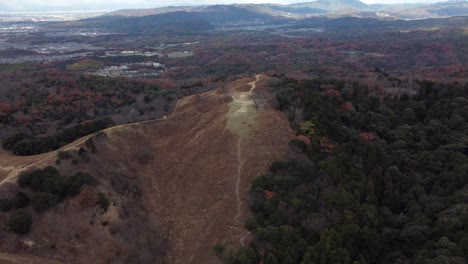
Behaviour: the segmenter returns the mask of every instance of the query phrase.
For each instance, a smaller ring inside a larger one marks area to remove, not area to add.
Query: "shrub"
[[[275,173],[279,171],[285,170],[287,167],[287,166],[286,162],[280,161],[274,161],[270,166],[269,170],[270,172]]]
[[[31,170],[33,171],[29,171],[21,172],[18,178],[18,185],[21,187],[30,187],[32,182],[33,178],[35,178],[35,175],[41,174],[43,172],[40,170]]]
[[[47,192],[55,195],[59,197],[59,198],[63,198],[70,194],[70,186],[69,179],[66,177],[58,175],[55,175],[55,176],[44,179],[43,188],[40,190],[36,190],[42,192]]]
[[[34,193],[32,199],[32,205],[35,210],[39,212],[42,212],[56,205],[56,204],[58,200],[57,196],[54,195],[50,193],[46,193],[41,192],[37,193]]]
[[[2,143],[3,148],[7,150],[11,150],[16,143],[23,140],[29,139],[33,138],[32,137],[24,133],[18,133],[16,134],[6,138]]]
[[[307,146],[307,145],[303,140],[297,139],[293,139],[289,141],[289,145],[292,146],[293,146],[304,152],[306,150]]]
[[[82,156],[88,152],[82,147],[80,147],[78,151],[78,155],[81,156]]]
[[[97,151],[94,141],[92,138],[90,138],[85,141],[85,146],[89,149],[90,149],[92,153],[96,153]]]
[[[54,167],[50,166],[48,166],[42,169],[43,173],[53,174],[57,174],[57,175],[59,174],[58,170]]]
[[[216,244],[213,248],[213,249],[215,252],[215,253],[219,255],[223,253],[225,249],[226,248],[222,245],[218,243],[219,244]]]
[[[44,192],[53,194],[58,196],[62,198],[68,195],[77,195],[80,191],[82,184],[88,184],[90,185],[94,183],[94,178],[90,175],[83,172],[79,172],[71,176],[67,177],[61,176],[55,168],[50,166],[42,170],[35,170],[21,173],[18,180],[18,184],[22,187],[27,187],[31,188],[35,192]]]
[[[88,162],[90,160],[89,155],[87,150],[86,150],[82,147],[81,146],[78,152],[78,154],[80,157],[84,162]]]
[[[105,212],[107,211],[110,204],[110,202],[105,193],[101,192],[98,195],[98,199],[96,203],[96,204],[100,206],[104,211]]]
[[[256,229],[258,225],[257,221],[253,218],[248,219],[245,223],[244,226],[247,230],[252,231]]]
[[[14,205],[14,201],[10,199],[6,198],[2,198],[1,200],[0,198],[0,211],[5,212],[9,211]]]
[[[107,137],[107,134],[106,133],[102,131],[99,131],[95,133],[95,138],[98,138],[96,139]]]
[[[9,220],[7,226],[8,230],[18,234],[27,234],[29,231],[32,223],[32,219],[30,215],[26,213],[22,212],[18,212]]]
[[[68,176],[69,187],[69,191],[68,193],[73,196],[79,194],[82,186],[83,184],[92,185],[94,182],[94,178],[90,175],[86,173],[82,172],[79,172],[75,174],[69,177]]]
[[[66,177],[62,177],[54,167],[49,166],[41,170],[34,170],[29,172],[25,172],[20,175],[18,180],[18,184],[22,187],[27,187],[31,188],[35,192],[45,192],[57,195],[63,197],[67,195],[68,191],[68,185]]]
[[[57,155],[58,159],[63,160],[69,159],[73,158],[73,156],[70,152],[66,151],[59,151]]]
[[[44,211],[54,206],[59,201],[69,196],[74,196],[80,193],[81,187],[85,184],[90,185],[94,183],[94,178],[90,175],[86,173],[80,172],[68,177],[62,176],[59,173],[54,167],[49,166],[41,170],[35,170],[21,173],[18,179],[18,185],[22,187],[29,187],[34,193],[32,197],[32,205],[35,210],[39,212]],[[29,204],[29,198],[25,193],[19,192],[16,197],[15,203],[18,208],[26,206]]]
[[[25,207],[29,205],[30,201],[29,197],[23,192],[22,193],[21,191],[17,193],[15,199],[15,204],[16,208],[21,208]]]

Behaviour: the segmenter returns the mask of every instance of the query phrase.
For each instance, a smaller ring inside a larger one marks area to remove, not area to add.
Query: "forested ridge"
[[[227,263],[322,263],[419,263],[465,263],[468,256],[468,125],[468,86],[455,83],[448,85],[425,81],[419,81],[420,93],[412,98],[406,95],[381,97],[372,96],[368,90],[357,83],[347,84],[341,81],[327,80],[316,80],[300,81],[284,78],[281,83],[271,88],[276,94],[279,108],[287,114],[299,137],[290,142],[292,153],[290,159],[273,163],[267,175],[257,178],[251,185],[250,204],[253,217],[244,224],[255,236],[249,245],[233,252],[218,245],[214,248]]]
[[[104,119],[99,119],[64,129],[61,131],[49,136],[41,137],[36,137],[28,135],[29,134],[19,133],[15,134],[7,138],[3,141],[3,148],[7,150],[11,150],[13,154],[23,156],[39,154],[59,149],[61,147],[81,137],[97,132],[114,125],[114,122],[109,117]]]

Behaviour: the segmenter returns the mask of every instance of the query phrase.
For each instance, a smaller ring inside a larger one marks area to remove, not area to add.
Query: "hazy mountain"
[[[113,31],[134,34],[149,33],[153,32],[186,34],[201,33],[214,29],[216,24],[228,22],[242,22],[254,19],[259,19],[273,21],[276,17],[261,13],[261,6],[255,5],[250,10],[244,6],[217,5],[193,9],[190,11],[175,11],[153,15],[139,16],[134,17],[130,16],[123,17],[119,15],[105,16],[82,20],[80,26],[85,27],[92,27],[105,28]],[[441,18],[414,20],[409,21],[398,19],[382,19],[383,14],[390,14],[388,18],[396,18],[399,14],[380,11],[376,12],[371,10],[360,11],[356,9],[352,9],[354,10],[341,17],[328,16],[323,15],[300,19],[295,21],[296,25],[308,28],[320,28],[330,33],[336,33],[343,37],[358,37],[364,33],[371,31],[377,33],[385,32],[395,30],[416,30],[420,28],[454,28],[463,25],[468,25],[468,16],[462,16],[447,18]],[[276,19],[284,19],[282,16]]]
[[[431,4],[405,5],[401,4],[397,5],[388,5],[380,9],[386,11],[397,14],[400,18],[413,19],[443,17],[455,16],[468,15],[468,1],[450,1]]]
[[[154,32],[161,32],[177,34],[185,33],[184,34],[200,33],[214,28],[212,24],[205,19],[200,13],[180,11],[174,11],[176,12],[171,12],[152,15],[133,17],[111,16],[102,16],[94,18],[84,19],[79,21],[74,24],[76,26],[77,24],[83,27],[97,27],[119,32],[123,32],[133,34],[138,34]],[[61,24],[57,24],[56,26],[61,26]]]
[[[165,19],[169,17],[173,17],[174,22],[187,17],[195,18],[205,20],[211,23],[218,23],[230,21],[240,21],[256,19],[271,19],[272,17],[268,14],[252,9],[247,6],[239,5],[211,5],[213,6],[191,7],[172,7],[136,10],[121,10],[109,13],[108,16],[141,16],[156,15],[169,14],[166,16],[161,16],[157,19]]]
[[[290,7],[295,8],[300,10],[301,9],[318,9],[325,10],[329,12],[345,9],[367,9],[368,5],[358,0],[317,0],[319,1],[304,3],[294,4],[287,6]]]
[[[242,7],[227,5],[215,5],[213,6],[209,6],[202,9],[200,11],[201,16],[206,20],[210,22],[238,21],[257,19],[270,19],[271,17],[267,14],[265,14],[253,11],[241,6]]]
[[[458,0],[429,4],[394,4],[390,5],[380,4],[366,4],[358,0],[319,0],[317,1],[300,3],[288,5],[268,4],[249,4],[227,5],[199,6],[171,7],[144,9],[132,9],[115,11],[108,14],[110,15],[127,16],[143,16],[178,11],[193,12],[201,14],[202,18],[210,22],[236,21],[252,19],[262,19],[274,17],[287,17],[302,18],[312,15],[323,15],[336,17],[345,16],[380,18],[409,19],[416,19],[446,17],[453,16],[468,15],[468,1]]]
[[[341,14],[342,15],[350,15],[360,17],[375,17],[380,18],[384,17],[391,18],[416,19],[444,17],[468,15],[468,1],[456,0],[431,4],[423,4],[419,3],[413,4],[391,4],[393,5],[375,4],[369,5],[357,0],[319,0],[314,2],[295,4],[284,6],[283,11],[301,13],[319,13],[317,12],[306,12],[309,10],[322,10],[331,15]]]
[[[358,0],[319,0],[317,1],[287,5],[271,4],[247,4],[225,5],[199,6],[171,7],[144,9],[136,9],[120,10],[112,12],[108,15],[135,16],[139,16],[156,14],[166,12],[180,11],[197,12],[214,12],[221,13],[235,20],[240,19],[232,16],[239,15],[245,19],[258,18],[259,14],[280,15],[283,13],[304,14],[323,14],[345,9],[365,9],[369,6]]]
[[[209,6],[190,8],[180,8],[170,7],[158,9],[134,10],[123,10],[107,14],[99,17],[81,20],[78,22],[81,26],[88,27],[99,27],[121,32],[141,33],[142,32],[156,31],[188,33],[202,32],[213,28],[213,23],[237,22],[256,19],[267,20],[271,20],[275,18],[268,14],[257,12],[244,6],[224,5]]]

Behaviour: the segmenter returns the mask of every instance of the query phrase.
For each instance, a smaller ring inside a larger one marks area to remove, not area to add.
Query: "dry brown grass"
[[[91,156],[91,162],[75,165],[61,164],[60,171],[65,174],[80,170],[87,171],[99,179],[98,189],[87,189],[79,196],[62,204],[40,216],[34,215],[34,224],[31,234],[26,237],[35,242],[35,247],[27,250],[29,254],[71,263],[156,263],[156,258],[161,263],[220,263],[212,248],[217,242],[232,247],[240,247],[239,240],[246,234],[242,224],[249,216],[246,198],[251,181],[265,172],[272,161],[282,158],[288,147],[288,140],[294,136],[284,115],[270,107],[258,111],[252,106],[247,106],[245,112],[233,115],[240,106],[230,100],[220,90],[181,99],[174,115],[165,120],[120,126],[105,131],[107,136],[95,140],[98,152]],[[17,158],[0,151],[0,166],[24,167],[28,164],[42,165],[53,164],[56,155]],[[89,208],[92,195],[100,191],[107,193],[112,203],[108,213],[102,214],[93,206]],[[0,252],[21,253],[12,246],[22,238],[0,231],[0,236],[8,238],[0,246]],[[227,87],[245,87],[256,78],[245,78]],[[262,76],[255,89],[265,93],[266,78]],[[0,170],[0,177],[8,173]],[[53,241],[56,245],[55,249],[50,248]],[[240,92],[234,89],[233,94]]]

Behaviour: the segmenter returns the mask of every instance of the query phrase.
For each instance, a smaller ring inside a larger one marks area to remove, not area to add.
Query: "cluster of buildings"
[[[84,52],[80,53],[67,54],[53,55],[29,55],[19,56],[11,58],[5,57],[0,57],[0,64],[13,64],[29,62],[45,62],[60,61],[77,58],[82,58],[91,56],[94,53],[90,52]]]
[[[158,52],[150,51],[139,51],[126,50],[122,51],[106,51],[105,55],[106,57],[125,56],[144,56],[148,57],[159,56],[157,57],[162,56],[162,54]]]
[[[165,65],[159,63],[151,62],[142,63],[126,64],[119,66],[112,66],[101,69],[91,74],[93,74],[101,76],[116,77],[120,76],[133,78],[138,77],[153,77],[157,76],[162,73],[165,69]]]

